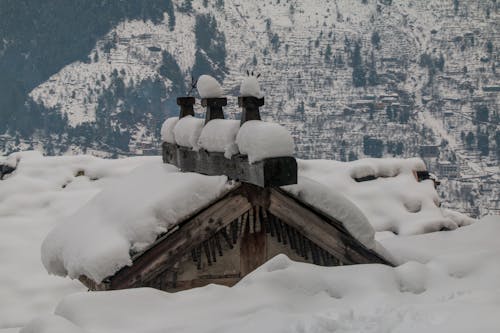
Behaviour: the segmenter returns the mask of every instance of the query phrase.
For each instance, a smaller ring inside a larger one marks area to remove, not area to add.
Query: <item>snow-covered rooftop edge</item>
[[[42,245],[42,261],[47,270],[53,274],[75,278],[84,275],[98,282],[113,274],[121,268],[131,264],[130,250],[140,251],[154,242],[157,236],[172,228],[187,217],[220,197],[234,186],[225,176],[208,176],[192,173],[181,173],[173,166],[155,160],[140,165],[130,173],[114,180],[72,216],[60,222],[48,235]],[[462,225],[471,224],[473,220],[460,214],[450,214],[438,207],[438,199],[432,180],[417,182],[413,170],[424,167],[420,159],[367,159],[349,163],[322,160],[312,161],[299,161],[299,184],[283,188],[289,193],[343,223],[347,230],[364,245],[391,261],[390,256],[375,239],[378,234],[388,237],[419,234],[445,229],[454,229]],[[356,182],[353,178],[371,173],[380,177],[372,181]]]

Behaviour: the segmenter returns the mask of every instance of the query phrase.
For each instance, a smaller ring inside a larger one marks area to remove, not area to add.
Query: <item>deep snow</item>
[[[233,288],[213,285],[172,294],[146,288],[106,292],[78,293],[65,297],[59,304],[54,315],[34,320],[21,333],[88,332],[215,332],[401,332],[497,332],[500,325],[500,291],[498,282],[500,278],[500,243],[496,241],[500,232],[500,218],[490,217],[470,226],[454,231],[436,233],[431,236],[409,236],[424,239],[419,245],[426,246],[431,257],[424,263],[409,261],[395,268],[377,264],[331,267],[323,267],[290,261],[284,254],[277,256],[246,277]],[[417,259],[409,250],[407,260]],[[472,232],[474,241],[468,241]],[[443,237],[449,239],[442,243]]]
[[[377,205],[405,206],[407,193],[417,193],[411,200],[419,201],[428,196],[434,201],[435,191],[430,180],[418,183],[410,170],[421,168],[420,160],[363,160],[352,163],[325,161],[299,161],[299,177],[321,184],[322,188],[344,194],[375,229],[380,243],[401,266],[394,268],[377,265],[364,265],[327,268],[291,262],[281,255],[248,276],[234,288],[213,286],[172,294],[146,289],[104,293],[76,293],[86,289],[78,282],[48,275],[40,262],[40,244],[50,229],[59,224],[60,230],[70,230],[65,224],[100,207],[104,211],[94,223],[98,225],[105,220],[106,214],[122,214],[122,221],[131,221],[130,209],[147,218],[153,212],[169,216],[168,208],[155,205],[163,194],[151,190],[156,187],[150,182],[148,193],[145,186],[136,188],[143,195],[134,207],[128,194],[137,186],[123,187],[131,179],[164,177],[174,193],[176,182],[169,179],[175,168],[162,164],[159,157],[106,160],[85,156],[43,157],[35,152],[24,152],[11,157],[19,160],[18,169],[0,184],[0,332],[16,332],[7,328],[24,326],[31,319],[41,316],[26,327],[25,332],[147,332],[173,330],[180,332],[203,331],[242,331],[325,332],[335,330],[342,332],[420,332],[466,331],[493,332],[498,327],[500,266],[497,259],[500,251],[500,217],[490,217],[453,231],[436,232],[444,219],[453,226],[466,225],[472,221],[461,215],[450,217],[449,212],[429,204],[422,215],[402,213],[399,208],[388,211],[389,223],[384,223],[375,209]],[[102,231],[137,237],[133,242],[138,249],[152,237],[144,223],[124,231],[112,223]],[[375,180],[356,184],[352,177],[369,174],[380,176]],[[294,194],[306,200],[309,187],[301,188],[299,183]],[[106,203],[116,204],[118,199],[127,201],[114,211]],[[76,228],[74,245],[82,244],[76,235],[86,236]],[[153,230],[162,232],[168,223]],[[50,315],[61,298],[54,317]],[[425,217],[432,217],[435,224],[425,221]],[[57,249],[59,240],[49,245]],[[328,205],[318,208],[328,210]]]

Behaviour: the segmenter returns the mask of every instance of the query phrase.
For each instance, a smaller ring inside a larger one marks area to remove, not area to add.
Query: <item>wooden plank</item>
[[[180,146],[165,142],[162,147],[163,157],[163,162],[175,165],[183,171],[190,172],[195,172],[207,175],[226,175],[231,179],[253,184],[262,187],[276,187],[293,184],[297,184],[297,163],[294,157],[289,156],[270,158],[251,164],[248,161],[247,155],[236,154],[230,159],[224,158],[224,153],[214,152],[208,152],[202,149],[198,151],[194,151],[190,148]]]
[[[317,245],[327,251],[346,264],[367,263],[379,263],[390,264],[374,252],[366,248],[349,234],[344,232],[345,228],[340,228],[335,224],[342,224],[305,206],[300,202],[284,193],[281,190],[271,189],[269,211],[274,215],[281,219]],[[302,250],[302,244],[300,244],[302,255],[307,256],[307,248]]]
[[[179,261],[181,257],[225,227],[246,211],[252,207],[246,198],[240,195],[230,195],[220,200],[181,224],[178,230],[167,237],[156,242],[155,245],[147,250],[135,259],[132,266],[126,267],[121,270],[111,278],[110,289],[120,289],[130,287],[145,281]],[[201,261],[200,255],[197,260]]]
[[[251,272],[260,266],[267,261],[267,252],[266,233],[263,231],[253,233],[247,232],[242,236],[240,247],[240,272],[241,276],[244,276]]]

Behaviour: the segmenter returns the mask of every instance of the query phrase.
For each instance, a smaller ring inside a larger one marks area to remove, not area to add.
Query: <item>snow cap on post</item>
[[[206,108],[205,124],[211,120],[216,119],[224,119],[222,107],[227,105],[227,98],[223,97],[222,89],[219,83],[212,77],[208,75],[202,75],[198,80],[197,84],[197,88],[201,98],[201,105]]]
[[[247,76],[242,82],[240,89],[240,97],[238,97],[238,105],[242,107],[241,124],[242,126],[246,121],[253,120],[261,120],[259,107],[264,105],[264,98],[262,95],[259,84],[257,80],[260,76],[260,74],[255,76],[253,70],[251,73],[247,70]]]

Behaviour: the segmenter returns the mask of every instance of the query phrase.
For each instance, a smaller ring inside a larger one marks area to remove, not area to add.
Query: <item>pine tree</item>
[[[330,63],[331,61],[332,52],[330,44],[328,44],[325,51],[324,57],[325,63]]]
[[[374,86],[378,84],[378,75],[376,69],[376,63],[374,55],[374,54],[373,50],[371,53],[371,57],[369,70],[368,75],[368,84],[372,86]]]
[[[363,65],[361,53],[361,47],[359,41],[355,41],[354,49],[352,57],[352,63],[353,71],[352,75],[353,81],[353,85],[356,87],[364,87],[366,84],[366,77],[365,69]]]

